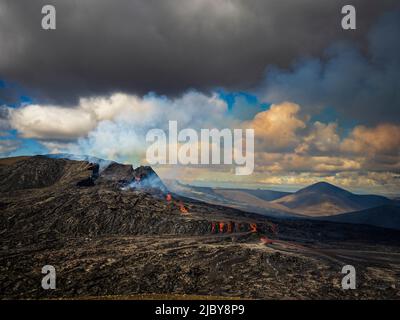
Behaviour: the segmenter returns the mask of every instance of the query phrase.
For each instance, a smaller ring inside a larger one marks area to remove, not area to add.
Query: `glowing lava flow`
[[[179,204],[179,208],[182,214],[186,214],[190,213],[188,211],[183,204],[183,203],[180,202]]]
[[[187,215],[185,214],[189,214],[188,210],[186,208],[182,202],[180,201],[173,201],[172,197],[170,193],[169,192],[166,196],[166,200],[167,202],[171,202],[178,205],[179,209],[181,213]]]
[[[272,240],[265,236],[264,236],[260,238],[260,242],[263,244],[267,245],[268,244],[272,244],[273,242]]]

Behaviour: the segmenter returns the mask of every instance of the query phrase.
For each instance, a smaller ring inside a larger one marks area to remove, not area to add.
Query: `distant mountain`
[[[235,189],[221,188],[217,188],[213,191],[222,193],[223,192],[226,194],[237,192],[243,192],[263,200],[268,201],[272,201],[283,197],[292,194],[289,192],[277,191],[273,190],[259,189]]]
[[[393,201],[383,196],[371,195],[357,195],[331,184],[324,182],[320,182],[302,189],[292,194],[285,196],[271,202],[282,206],[293,212],[304,215],[311,216],[327,216],[363,210],[380,206],[393,204]]]
[[[291,193],[279,191],[260,189],[227,188],[199,187],[181,183],[175,180],[166,180],[167,187],[172,191],[183,196],[202,201],[213,204],[218,204],[234,208],[237,208],[245,211],[258,213],[263,215],[284,217],[285,216],[297,216],[296,214],[292,214],[282,206],[276,205],[270,202],[272,201],[291,194]]]
[[[362,224],[376,226],[385,228],[396,229],[400,230],[400,207],[393,205],[386,205],[356,212],[346,213],[328,217],[324,217],[323,220],[330,221],[347,223],[358,224]]]

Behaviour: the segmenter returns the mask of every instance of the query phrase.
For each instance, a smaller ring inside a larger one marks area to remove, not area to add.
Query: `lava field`
[[[96,163],[36,156],[4,159],[0,159],[0,298],[5,299],[30,299],[53,298],[78,299],[107,298],[132,299],[157,295],[171,297],[175,295],[184,296],[256,299],[400,299],[400,232],[376,227],[299,219],[274,218],[198,201],[170,193],[151,167],[133,168],[129,165],[112,163],[101,171]],[[357,290],[343,290],[341,286],[343,265],[353,264],[357,271]],[[57,286],[55,290],[44,290],[41,286],[43,265],[53,265],[57,273]]]

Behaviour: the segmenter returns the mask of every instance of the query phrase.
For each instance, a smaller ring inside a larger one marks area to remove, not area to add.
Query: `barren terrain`
[[[195,297],[221,297],[267,299],[338,299],[361,298],[400,299],[400,231],[331,222],[271,218],[177,196],[159,188],[161,182],[150,167],[133,168],[117,164],[100,173],[95,165],[87,162],[33,157],[0,163],[1,192],[0,197],[0,295],[1,299],[129,297],[188,295]],[[347,264],[354,265],[357,271],[357,290],[341,290],[341,268]],[[54,265],[57,273],[57,290],[43,290],[41,286],[41,268],[45,265]]]

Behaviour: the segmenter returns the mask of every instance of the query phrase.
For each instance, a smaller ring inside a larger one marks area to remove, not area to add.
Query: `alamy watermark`
[[[43,289],[47,290],[52,289],[52,290],[56,289],[56,271],[54,266],[50,265],[46,265],[42,267],[42,274],[46,274],[45,275],[42,279],[41,284]]]
[[[342,269],[341,273],[346,275],[342,278],[342,289],[345,290],[352,289],[352,290],[356,289],[356,270],[354,266],[350,265],[345,265]]]
[[[55,30],[56,28],[56,8],[52,5],[46,5],[42,7],[41,13],[44,15],[41,21],[41,25],[43,30]]]
[[[151,129],[146,136],[146,142],[151,143],[146,152],[146,159],[149,164],[154,165],[158,164],[205,165],[236,165],[235,170],[235,175],[249,175],[253,173],[254,169],[254,129],[202,129],[198,133],[195,129],[186,128],[178,132],[178,125],[177,121],[169,121],[168,138],[166,133],[161,129]]]
[[[346,5],[342,7],[341,13],[345,15],[344,16],[342,19],[341,24],[343,29],[346,30],[355,30],[356,28],[356,8],[352,5]]]

